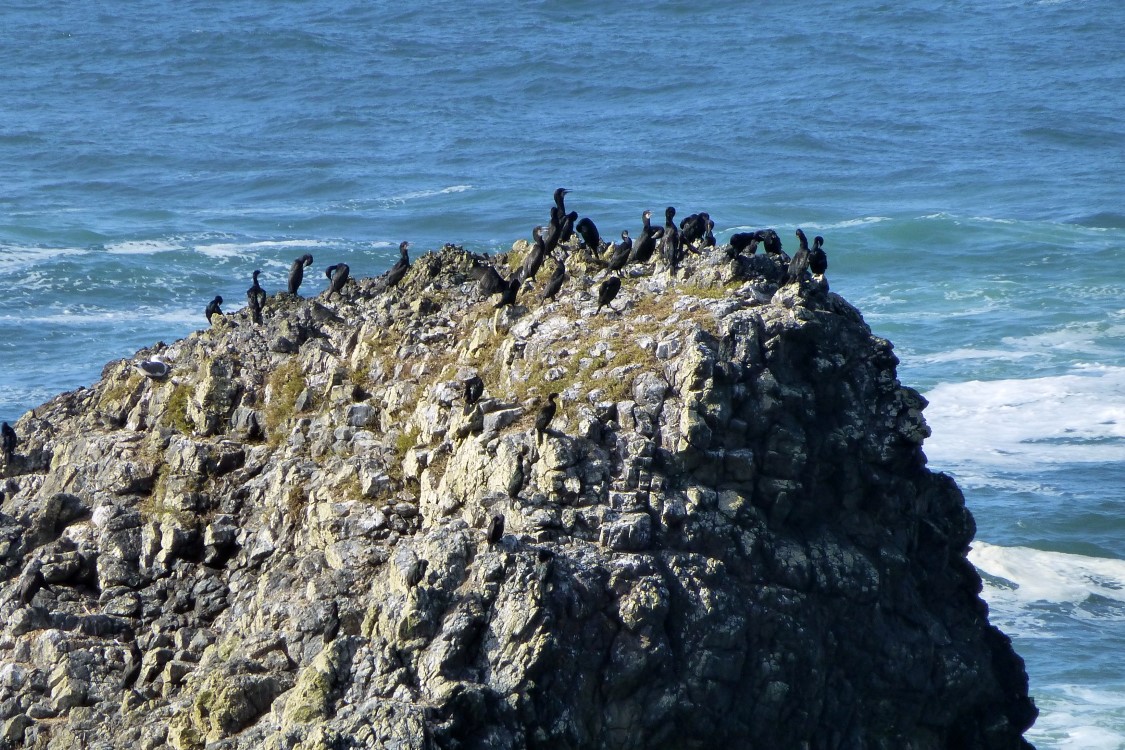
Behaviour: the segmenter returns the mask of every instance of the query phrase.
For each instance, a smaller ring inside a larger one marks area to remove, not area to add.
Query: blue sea
[[[933,435],[924,445],[931,467],[955,475],[979,524],[971,558],[983,574],[993,621],[1014,638],[1042,715],[1028,736],[1039,748],[1125,748],[1125,198],[1125,6],[1117,0],[944,0],[765,2],[434,2],[139,0],[128,3],[67,3],[21,0],[0,7],[0,414],[8,422],[56,393],[95,382],[105,362],[203,327],[205,303],[219,293],[237,310],[255,268],[268,291],[281,290],[289,262],[307,251],[317,259],[305,284],[319,290],[326,265],[345,260],[359,276],[383,272],[405,238],[418,253],[450,241],[478,251],[501,251],[546,219],[554,187],[569,187],[568,206],[595,220],[605,237],[639,229],[642,210],[711,213],[720,240],[748,228],[776,227],[789,248],[795,227],[825,237],[831,286],[860,308],[874,331],[896,343],[902,381],[924,392]]]

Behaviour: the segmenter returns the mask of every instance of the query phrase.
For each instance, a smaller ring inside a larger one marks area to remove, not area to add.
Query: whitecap
[[[823,224],[815,223],[806,223],[802,225],[803,228],[820,230],[841,229],[874,224],[894,220],[890,217],[878,216],[870,216],[860,218],[845,220],[839,222]]]
[[[1125,385],[1125,367],[1086,366],[1073,369],[1071,374],[1033,379],[978,381],[940,384],[924,395],[930,403],[924,414],[933,434],[925,443],[925,452],[931,463],[958,466],[1025,467],[1038,462],[1047,464],[1125,461]]]
[[[986,598],[990,601],[1024,604],[1039,602],[1079,604],[1095,596],[1125,603],[1125,560],[1046,551],[1023,547],[1005,547],[974,540],[968,558],[977,569],[1002,584],[989,583],[986,587]]]

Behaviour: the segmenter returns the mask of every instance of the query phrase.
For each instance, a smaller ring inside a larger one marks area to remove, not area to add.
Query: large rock
[[[525,292],[518,307],[497,311],[475,291],[469,254],[450,246],[420,257],[395,289],[365,278],[325,304],[282,294],[268,300],[263,326],[246,326],[242,312],[176,343],[143,351],[176,362],[174,382],[150,383],[113,362],[93,387],[61,395],[18,420],[22,462],[9,469],[0,521],[0,570],[11,592],[0,605],[0,743],[38,747],[307,748],[688,748],[693,747],[1018,748],[1035,714],[1020,657],[988,621],[977,575],[965,556],[975,525],[953,480],[924,468],[925,399],[898,381],[891,343],[873,335],[856,309],[816,284],[777,285],[784,273],[772,259],[690,254],[675,278],[652,267],[629,267],[613,315],[588,316],[604,272],[573,251],[564,290],[546,307]],[[534,405],[551,390],[562,395],[548,433],[533,430]],[[461,384],[472,374],[484,379],[486,398],[466,405]],[[48,585],[21,600],[16,587],[36,581],[36,570]]]

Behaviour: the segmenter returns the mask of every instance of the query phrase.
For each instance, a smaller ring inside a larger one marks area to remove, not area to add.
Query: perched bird
[[[261,272],[260,270],[253,271],[253,282],[251,287],[247,291],[248,306],[251,312],[252,321],[257,324],[262,324],[261,310],[268,296],[264,290],[260,285],[258,278]]]
[[[716,246],[716,239],[714,233],[715,221],[708,219],[701,247],[712,248]]]
[[[411,589],[424,579],[428,566],[428,561],[424,559],[415,558],[405,573],[405,581]]]
[[[542,226],[536,226],[533,231],[533,244],[532,248],[524,259],[522,266],[522,279],[533,279],[542,265],[547,255],[547,251],[546,244],[541,234]]]
[[[479,401],[483,394],[484,388],[484,380],[478,375],[474,375],[463,382],[463,395],[466,405],[470,406],[474,405]]]
[[[564,243],[569,242],[574,233],[575,228],[575,224],[578,218],[578,213],[573,211],[564,215],[559,238],[559,243]]]
[[[596,316],[602,307],[608,305],[613,309],[610,304],[619,292],[621,285],[621,281],[620,277],[613,275],[604,280],[599,286],[598,297],[598,307],[595,313]]]
[[[822,247],[824,240],[822,236],[816,236],[814,239],[813,247],[809,254],[809,268],[812,273],[818,275],[823,276],[827,270],[828,264],[827,257]]]
[[[147,377],[154,379],[161,379],[170,375],[171,367],[157,357],[149,360],[138,360],[134,362],[134,366],[139,372]]]
[[[666,222],[664,228],[662,256],[665,263],[672,271],[676,269],[681,258],[682,247],[680,233],[674,221],[676,211],[674,207],[670,206],[666,208]]]
[[[624,267],[627,263],[633,248],[633,243],[627,230],[623,230],[621,234],[621,243],[613,245],[608,264],[610,270],[617,271]]]
[[[14,430],[7,422],[3,422],[0,426],[0,445],[6,464],[10,464],[13,458],[18,443],[18,439]]]
[[[213,324],[212,316],[216,314],[222,316],[223,314],[220,306],[223,302],[223,298],[217,295],[207,306],[205,312],[205,317],[207,318],[208,322]]]
[[[487,540],[489,544],[495,544],[500,541],[504,534],[504,515],[496,514],[490,520],[486,536]]]
[[[522,269],[518,269],[504,282],[505,286],[500,290],[500,298],[494,307],[498,309],[505,306],[514,304],[518,293],[523,283],[522,273]]]
[[[340,263],[330,266],[326,270],[326,276],[330,281],[330,287],[327,296],[330,298],[333,293],[339,294],[348,280],[350,269],[347,264]]]
[[[560,290],[566,278],[565,271],[565,258],[563,259],[556,259],[556,266],[543,290],[542,299],[546,300],[550,300],[554,298]]]
[[[537,415],[535,423],[535,429],[538,434],[545,433],[557,410],[557,405],[555,401],[559,394],[553,392],[547,395],[547,400],[540,409]]]
[[[800,244],[798,252],[794,255],[788,267],[786,278],[783,284],[794,283],[800,283],[804,276],[809,265],[809,257],[810,251],[806,236],[799,227],[796,231]]]
[[[475,262],[469,271],[469,275],[478,281],[478,289],[482,295],[487,296],[501,292],[506,287],[506,283],[497,271],[490,265],[482,264]]]
[[[766,253],[781,263],[788,264],[790,259],[783,251],[781,240],[776,231],[771,228],[766,230],[761,230],[757,233],[760,240]]]
[[[695,248],[696,243],[701,243],[709,229],[710,219],[709,214],[702,212],[698,214],[693,214],[684,219],[680,224],[681,236],[684,243],[690,247]]]
[[[596,254],[601,252],[601,240],[599,231],[593,221],[589,217],[584,217],[575,224],[575,230],[581,237],[586,247],[591,251]]]
[[[643,226],[641,234],[633,245],[629,262],[647,263],[656,249],[656,239],[661,238],[665,230],[661,227],[652,227],[651,222],[651,211],[647,210],[642,213]]]
[[[758,232],[745,232],[732,235],[729,241],[729,249],[727,254],[732,260],[739,256],[743,251],[747,251],[747,255],[755,255],[760,238]]]
[[[310,254],[305,254],[293,261],[290,270],[288,280],[288,293],[296,295],[303,280],[304,269],[313,264],[313,256]]]
[[[553,194],[554,203],[559,217],[563,217],[567,214],[564,203],[564,196],[571,191],[567,189],[559,187],[555,190]]]
[[[386,283],[389,288],[397,285],[405,275],[410,266],[410,263],[408,254],[409,242],[404,241],[399,244],[400,258],[391,268],[387,273],[386,278]]]

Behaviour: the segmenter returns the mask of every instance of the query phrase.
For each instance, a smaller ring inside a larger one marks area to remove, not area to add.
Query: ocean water
[[[776,227],[789,248],[795,227],[824,236],[832,287],[858,306],[875,332],[896,343],[902,381],[924,391],[933,435],[924,446],[932,468],[955,475],[980,528],[971,558],[984,575],[992,617],[1024,655],[1041,717],[1028,736],[1040,748],[1125,748],[1125,366],[1125,218],[1121,176],[1125,171],[1125,7],[1112,0],[692,3],[499,2],[394,4],[337,0],[146,0],[116,5],[21,0],[0,9],[0,418],[9,421],[56,393],[95,381],[105,362],[204,326],[203,307],[217,293],[239,308],[255,268],[268,291],[282,289],[288,263],[307,251],[316,257],[305,290],[323,288],[322,268],[343,260],[360,276],[385,271],[405,238],[420,252],[451,241],[482,252],[502,249],[546,219],[553,188],[569,187],[568,206],[595,219],[604,237],[639,228],[642,209],[710,212],[721,239],[746,228]]]

